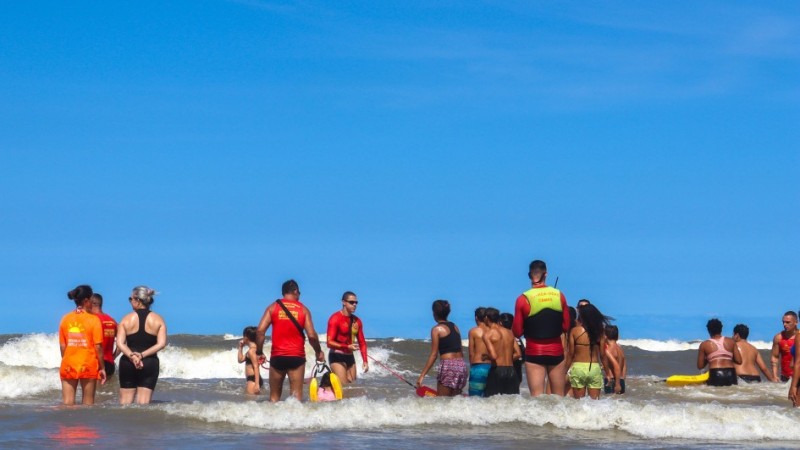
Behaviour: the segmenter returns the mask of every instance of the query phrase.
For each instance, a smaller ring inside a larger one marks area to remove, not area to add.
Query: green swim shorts
[[[570,384],[573,388],[603,389],[603,379],[600,365],[596,362],[592,363],[582,362],[574,362],[569,370]]]

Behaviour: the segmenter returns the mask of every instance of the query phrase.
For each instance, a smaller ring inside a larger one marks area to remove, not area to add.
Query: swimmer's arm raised
[[[241,339],[238,344],[238,350],[237,359],[238,363],[244,363],[246,359],[245,356],[243,352],[243,347],[244,343]],[[249,349],[248,352],[248,356],[250,352],[250,350]]]

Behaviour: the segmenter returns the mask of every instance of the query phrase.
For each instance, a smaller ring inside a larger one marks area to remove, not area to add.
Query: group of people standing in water
[[[431,308],[436,325],[431,329],[431,353],[416,383],[420,387],[438,357],[437,395],[446,396],[460,395],[467,384],[471,395],[518,394],[524,368],[531,395],[552,394],[598,397],[604,384],[608,393],[623,393],[627,367],[622,349],[616,343],[618,330],[609,324],[609,319],[586,300],[580,301],[577,309],[568,307],[565,296],[558,289],[546,285],[547,268],[543,261],[535,260],[528,267],[532,287],[517,298],[514,313],[502,313],[496,308],[478,308],[475,315],[476,325],[469,333],[469,368],[464,358],[459,327],[448,320],[451,308],[447,300],[436,300]],[[158,380],[159,362],[157,354],[167,343],[167,328],[163,318],[150,310],[156,291],[146,286],[135,286],[129,298],[133,310],[118,323],[102,312],[102,297],[84,284],[67,293],[77,307],[62,319],[59,334],[62,360],[60,372],[64,404],[74,404],[79,384],[83,392],[82,404],[93,404],[97,382],[104,383],[114,370],[114,359],[121,354],[119,366],[119,403],[149,403]],[[302,400],[306,359],[305,340],[313,347],[317,363],[326,361],[309,309],[300,302],[300,288],[296,281],[289,280],[282,284],[282,298],[267,306],[257,326],[245,327],[239,346],[238,361],[245,364],[246,392],[258,395],[264,385],[259,368],[268,361],[263,351],[267,330],[272,327],[268,382],[270,401],[280,401],[285,378],[289,379],[290,396]],[[328,363],[343,385],[357,379],[355,355],[359,352],[364,372],[370,370],[362,320],[355,315],[358,303],[356,294],[349,291],[342,294],[342,308],[329,317],[327,329]]]
[[[247,359],[240,353],[239,361],[246,363],[247,390],[250,394],[260,392],[260,388],[251,377],[250,371],[259,372],[258,367],[267,361],[263,348],[267,330],[272,327],[271,349],[269,360],[269,378],[270,400],[275,403],[281,399],[284,380],[288,377],[291,396],[302,400],[305,365],[305,342],[306,338],[315,352],[316,360],[321,363],[325,362],[325,356],[313,323],[311,312],[300,301],[300,288],[296,281],[289,280],[282,284],[282,298],[270,304],[265,310],[257,327],[245,327],[245,335],[240,345],[240,349],[244,344],[250,346]],[[343,294],[341,309],[332,314],[328,321],[327,336],[328,358],[331,370],[335,373],[342,384],[352,383],[357,378],[355,359],[355,352],[360,352],[363,370],[368,372],[367,347],[363,332],[362,320],[355,315],[358,303],[356,294],[349,291]]]
[[[437,394],[447,396],[460,395],[467,384],[469,396],[491,396],[499,394],[519,394],[523,367],[531,396],[537,396],[545,393],[583,397],[588,393],[591,398],[597,399],[604,388],[607,393],[623,393],[627,367],[624,352],[617,343],[618,329],[610,324],[611,318],[604,315],[587,300],[580,300],[577,309],[568,307],[564,294],[557,289],[546,285],[547,267],[543,261],[535,260],[529,266],[530,288],[517,298],[514,313],[502,313],[494,307],[480,307],[475,310],[475,326],[468,333],[469,368],[465,365],[461,343],[461,333],[457,326],[447,320],[451,305],[445,300],[436,300],[432,307],[434,320],[438,323],[431,329],[431,353],[425,366],[417,381],[419,387],[439,355],[440,363],[437,380]],[[525,344],[519,339],[524,336]]]
[[[610,323],[614,319],[603,314],[586,299],[580,300],[576,308],[569,307],[563,292],[546,284],[547,268],[543,261],[535,260],[528,265],[531,288],[517,297],[513,313],[502,313],[494,307],[480,307],[475,310],[475,326],[468,333],[468,365],[464,358],[460,329],[447,319],[452,309],[447,300],[434,300],[432,310],[435,323],[430,333],[431,351],[416,383],[419,388],[438,358],[437,396],[460,396],[466,386],[471,397],[519,393],[524,371],[531,396],[550,394],[598,399],[601,392],[624,394],[627,371],[625,353],[618,343],[619,329]],[[87,285],[81,285],[69,292],[67,297],[75,301],[76,309],[63,317],[58,331],[62,360],[60,371],[64,404],[74,404],[79,385],[83,392],[82,404],[93,404],[97,381],[103,384],[114,371],[114,360],[119,354],[119,400],[121,404],[149,403],[160,373],[157,353],[167,345],[167,329],[163,318],[150,310],[156,291],[146,286],[135,286],[129,298],[132,310],[118,323],[102,312],[103,298]],[[282,298],[271,303],[265,310],[258,325],[245,328],[239,345],[238,360],[245,365],[246,389],[249,394],[260,394],[263,384],[259,368],[268,361],[263,351],[267,330],[272,328],[268,383],[270,399],[274,403],[281,399],[284,381],[288,377],[291,396],[302,400],[306,359],[305,346],[306,338],[313,349],[317,363],[327,362],[310,311],[300,301],[300,288],[296,281],[290,280],[282,284]],[[738,378],[748,382],[759,381],[758,367],[770,381],[800,379],[800,359],[794,358],[794,350],[798,344],[797,315],[790,310],[783,316],[784,330],[773,339],[772,372],[767,369],[759,353],[747,340],[749,331],[745,325],[736,325],[733,338],[722,337],[722,323],[716,318],[706,324],[710,338],[699,346],[697,369],[709,368],[708,384],[718,386],[736,384]],[[362,320],[355,315],[359,299],[354,292],[343,293],[341,309],[330,315],[327,326],[327,360],[342,385],[357,380],[355,353],[360,355],[364,372],[370,370]],[[796,407],[800,402],[797,383],[791,383],[789,398]]]
[[[464,358],[460,329],[447,319],[452,308],[447,300],[434,300],[431,312],[436,323],[431,330],[431,352],[416,384],[419,388],[438,358],[437,396],[460,395],[469,382],[471,395],[519,394],[523,364],[531,395],[536,396],[546,393],[584,397],[587,393],[596,400],[605,386],[606,393],[624,393],[627,368],[624,352],[617,343],[618,329],[609,323],[611,318],[604,315],[587,300],[581,300],[577,309],[568,307],[565,296],[558,289],[546,285],[547,267],[543,261],[535,260],[528,267],[532,287],[517,299],[514,313],[501,313],[497,308],[478,308],[475,315],[476,325],[469,333],[469,368]],[[245,328],[239,347],[239,362],[246,365],[247,393],[260,393],[261,385],[258,367],[267,361],[263,348],[267,331],[271,326],[272,336],[269,369],[270,400],[275,402],[281,399],[284,380],[288,377],[291,396],[301,400],[305,362],[305,339],[312,346],[318,364],[326,361],[310,312],[300,301],[300,288],[293,279],[282,285],[282,298],[270,304],[264,312],[258,326]],[[347,291],[342,297],[342,308],[329,317],[327,331],[328,363],[343,385],[356,380],[355,352],[360,352],[364,371],[369,370],[367,349],[361,320],[354,315],[359,300],[353,292]],[[241,349],[248,345],[247,354]],[[525,336],[525,345],[519,338]]]
[[[167,345],[167,329],[163,318],[149,309],[154,301],[155,291],[147,286],[138,286],[133,289],[129,298],[132,310],[118,323],[102,311],[103,299],[102,295],[95,293],[89,285],[81,285],[68,292],[68,298],[74,301],[76,308],[61,319],[58,336],[62,359],[59,372],[62,384],[62,400],[65,405],[74,405],[79,385],[82,392],[82,405],[94,404],[97,383],[103,384],[115,373],[115,358],[121,354],[119,365],[119,400],[121,404],[129,404],[135,401],[140,404],[149,403],[156,385],[159,373],[159,361],[157,353]]]
[[[758,349],[748,342],[749,328],[744,324],[737,324],[733,329],[733,337],[726,337],[722,335],[723,324],[718,318],[713,318],[708,321],[707,328],[709,339],[703,342],[698,349],[697,368],[701,370],[709,367],[707,385],[718,386],[729,386],[738,384],[739,380],[747,383],[762,382],[762,376],[772,382],[789,382],[788,398],[795,407],[800,405],[798,390],[800,383],[800,358],[796,358],[795,350],[800,344],[800,333],[798,333],[798,314],[793,311],[788,311],[781,317],[784,329],[773,337],[770,357],[771,369],[767,367]]]

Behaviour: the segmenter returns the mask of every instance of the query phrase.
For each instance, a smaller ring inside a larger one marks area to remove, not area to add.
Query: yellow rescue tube
[[[329,376],[334,395],[337,400],[341,400],[343,396],[341,383],[339,379],[335,374],[331,372]],[[312,402],[318,402],[318,393],[319,383],[316,377],[312,379],[309,385],[309,397]]]
[[[309,385],[309,397],[312,402],[317,402],[318,400],[317,394],[318,388],[318,382],[316,378],[312,378],[312,379]]]
[[[343,398],[342,387],[341,383],[337,375],[331,372],[330,375],[330,379],[334,394],[337,400],[341,400]]]
[[[668,386],[682,386],[691,385],[702,384],[706,383],[709,377],[709,373],[708,372],[696,375],[673,375],[669,377],[665,380]]]

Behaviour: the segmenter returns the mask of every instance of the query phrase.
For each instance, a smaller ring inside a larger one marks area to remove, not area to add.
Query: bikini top
[[[589,343],[579,343],[578,340],[581,336],[585,335],[587,332],[585,329],[584,332],[579,335],[575,338],[575,344],[573,345],[587,346],[591,346],[591,344]]]
[[[447,326],[450,332],[448,335],[439,339],[439,343],[438,350],[440,355],[448,353],[456,353],[462,351],[462,347],[460,334],[455,329],[453,322],[440,322],[440,324]]]
[[[711,341],[717,346],[717,350],[716,350],[708,355],[707,360],[710,362],[719,359],[733,360],[733,353],[724,348],[724,337],[721,336],[717,339],[708,339]]]

